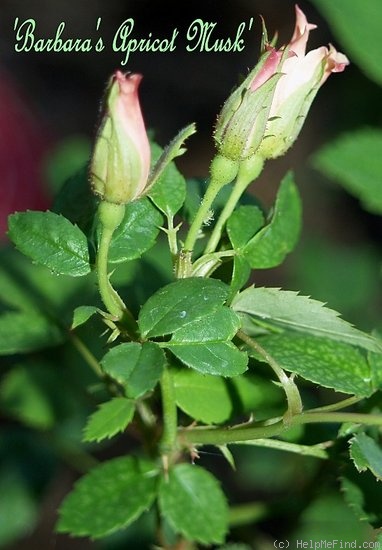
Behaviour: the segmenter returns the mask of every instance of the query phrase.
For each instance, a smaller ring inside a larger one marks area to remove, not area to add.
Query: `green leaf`
[[[134,415],[135,406],[132,400],[121,397],[116,397],[100,405],[98,410],[90,416],[84,430],[84,434],[83,441],[100,441],[106,438],[110,438],[120,432],[124,431],[127,426],[131,421]]]
[[[235,376],[244,372],[247,368],[248,359],[247,355],[239,350],[235,345],[230,342],[195,342],[193,343],[174,343],[168,344],[170,351],[181,361],[186,365],[204,374],[209,374],[228,377]]]
[[[72,330],[85,323],[89,320],[90,317],[97,313],[98,309],[94,306],[88,306],[84,305],[76,308],[73,313],[73,319],[71,327]]]
[[[368,352],[368,356],[367,356],[371,371],[372,379],[372,383],[375,390],[382,389],[382,354],[378,353]],[[381,342],[381,333],[374,330],[373,335],[379,340],[377,341]]]
[[[0,390],[0,400],[1,408],[13,417],[27,425],[37,429],[47,430],[53,428],[55,421],[55,416],[52,404],[47,394],[46,389],[41,383],[41,379],[45,374],[44,370],[40,369],[40,365],[30,365],[26,366],[18,365],[6,374],[1,383]]]
[[[290,172],[284,178],[281,183],[276,200],[274,212],[270,223],[260,230],[256,234],[248,243],[243,250],[244,257],[246,258],[252,268],[272,268],[282,263],[288,253],[292,251],[296,244],[300,233],[301,225],[301,202],[298,190],[293,180],[293,176]]]
[[[180,533],[188,539],[205,544],[222,543],[228,528],[228,509],[225,497],[217,481],[209,472],[198,466],[186,464],[179,464],[170,470],[168,480],[163,479],[160,486],[159,501],[162,514],[176,532]]]
[[[372,392],[370,374],[370,370],[363,354],[357,348],[332,340],[294,333],[289,331],[281,334],[259,337],[257,340],[264,350],[272,356],[283,369],[296,373],[308,380],[344,393],[353,394],[360,396],[369,396]],[[263,357],[250,351],[258,360],[266,361]]]
[[[66,181],[55,198],[53,204],[52,211],[63,216],[69,220],[74,224],[78,225],[85,234],[90,236],[93,229],[94,218],[97,210],[97,200],[95,195],[92,191],[89,182],[89,173],[88,166],[85,166]]]
[[[64,334],[53,321],[33,311],[27,311],[25,312],[12,312],[6,313],[0,316],[0,355],[8,355],[16,353],[25,353],[45,348],[54,346],[61,343],[65,340]]]
[[[368,128],[352,132],[341,136],[321,149],[313,158],[313,165],[326,176],[334,180],[362,202],[363,206],[372,213],[382,214],[382,188],[380,181],[382,170],[382,130]]]
[[[169,334],[191,322],[196,321],[219,308],[228,296],[229,288],[223,283],[217,280],[200,278],[186,278],[165,286],[148,299],[140,311],[138,322],[143,337],[161,336]]]
[[[217,424],[222,423],[229,419],[232,413],[232,405],[228,387],[225,380],[221,377],[209,375],[203,375],[189,369],[177,369],[173,371],[173,380],[175,388],[175,393],[177,405],[187,414],[194,419],[209,424]]]
[[[158,235],[159,229],[163,222],[162,216],[146,197],[126,205],[124,219],[114,233],[111,243],[108,257],[110,263],[118,263],[138,258],[153,246]]]
[[[235,311],[249,314],[254,320],[258,319],[260,323],[265,322],[269,324],[310,334],[361,347],[373,351],[381,352],[382,348],[376,339],[356,329],[349,323],[339,317],[339,313],[325,307],[323,303],[304,296],[300,296],[296,291],[285,291],[278,288],[257,288],[251,287],[238,294],[231,304]]]
[[[382,480],[382,450],[377,444],[375,440],[363,433],[359,433],[350,440],[350,456],[359,472],[363,472],[369,469],[378,480]]]
[[[353,511],[359,520],[368,522],[376,528],[380,528],[382,524],[382,484],[368,471],[361,475],[349,464],[346,469],[342,469],[342,474],[340,479],[341,487],[345,501]]]
[[[29,211],[14,214],[9,217],[9,236],[21,252],[32,259],[36,263],[43,265],[58,274],[74,276],[82,276],[90,273],[89,256],[87,239],[80,229],[65,218],[52,212],[45,212]]]
[[[226,307],[221,307],[215,311],[175,331],[170,341],[166,345],[175,356],[188,366],[204,374],[209,374],[227,376],[235,376],[242,373],[247,369],[248,357],[230,342],[240,326],[240,320],[234,312]]]
[[[150,462],[129,457],[120,457],[102,464],[96,467],[78,481],[72,491],[66,498],[60,508],[59,513],[60,517],[55,529],[61,533],[69,533],[75,536],[88,536],[92,538],[99,538],[110,534],[129,525],[152,505],[157,491],[158,472],[155,466]]]
[[[166,215],[172,217],[176,214],[183,205],[186,195],[186,180],[172,161],[164,170],[150,191],[149,196],[156,206]],[[156,144],[154,142],[151,146],[152,157],[153,161],[158,160],[163,150]]]
[[[334,33],[345,49],[352,62],[354,61],[367,76],[382,85],[382,69],[377,52],[382,50],[382,42],[380,30],[382,27],[382,16],[380,0],[369,0],[365,3],[358,0],[337,0],[334,2],[330,0],[313,0],[314,3],[328,21],[332,28]]]
[[[155,343],[147,342],[141,344],[133,342],[131,343],[123,343],[110,350],[103,358],[101,362],[103,370],[125,388],[126,395],[131,398],[137,398],[154,388],[161,376],[166,360],[164,353]]]
[[[265,222],[263,212],[257,206],[251,205],[247,205],[243,206],[239,206],[232,214],[227,223],[227,233],[234,249],[238,251],[245,247],[248,242],[264,225]]]
[[[243,288],[247,282],[250,276],[251,272],[251,268],[246,259],[241,256],[235,256],[233,259],[233,268],[232,277],[230,285],[231,291],[228,299],[228,303],[230,303],[241,288]]]

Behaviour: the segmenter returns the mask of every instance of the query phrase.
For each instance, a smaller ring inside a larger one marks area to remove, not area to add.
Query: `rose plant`
[[[138,97],[139,75],[116,71],[107,87],[102,118],[88,172],[79,174],[62,188],[51,211],[14,213],[9,220],[9,235],[19,250],[34,261],[37,276],[48,282],[41,298],[28,300],[10,292],[9,309],[0,317],[1,353],[5,355],[35,353],[69,343],[91,370],[84,389],[90,398],[85,410],[79,410],[83,446],[74,462],[84,472],[60,507],[56,531],[81,537],[102,538],[129,527],[139,518],[152,517],[157,545],[162,548],[195,548],[200,545],[224,544],[237,508],[230,512],[226,496],[214,474],[198,463],[205,445],[214,446],[233,467],[238,446],[267,447],[313,457],[317,461],[341,460],[350,474],[344,476],[343,489],[348,493],[356,491],[355,471],[369,470],[374,489],[380,493],[382,452],[377,443],[382,417],[372,400],[381,388],[382,344],[378,337],[358,330],[320,302],[293,291],[262,287],[248,283],[252,271],[279,266],[296,245],[301,227],[301,200],[291,172],[282,179],[271,216],[245,190],[261,171],[265,161],[285,153],[297,138],[315,94],[331,73],[344,71],[349,60],[330,45],[305,53],[309,33],[314,27],[296,6],[296,25],[290,44],[278,49],[265,33],[259,62],[226,102],[218,118],[214,136],[218,154],[211,160],[210,179],[201,195],[195,181],[186,182],[173,160],[185,152],[184,142],[196,131],[193,124],[184,129],[164,150],[148,139]],[[314,424],[343,426],[324,440],[305,436],[301,430]],[[20,418],[43,429],[54,429],[51,420],[18,409]],[[119,437],[118,455],[100,462],[95,457],[99,442],[104,449]],[[311,405],[309,390],[315,386],[327,388],[331,403]],[[2,395],[9,396],[18,391],[17,381],[3,385]],[[259,507],[247,507],[248,521],[256,521]],[[381,517],[377,511],[370,522],[379,528]],[[101,300],[93,290],[96,282]]]

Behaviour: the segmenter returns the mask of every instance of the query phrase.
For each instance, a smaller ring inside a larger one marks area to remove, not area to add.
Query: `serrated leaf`
[[[66,181],[56,196],[53,203],[52,211],[62,215],[74,224],[78,225],[83,232],[87,235],[92,234],[94,218],[97,210],[97,200],[95,195],[92,191],[89,182],[89,171],[88,166],[84,166],[84,168],[80,170]]]
[[[358,349],[346,344],[312,336],[295,333],[289,331],[281,334],[260,337],[256,339],[266,352],[272,356],[283,369],[296,373],[308,380],[344,393],[353,394],[359,396],[369,396],[372,392],[370,374],[370,370],[363,354]],[[264,357],[249,351],[250,355],[255,355],[258,360],[265,361]]]
[[[88,306],[84,305],[76,308],[73,313],[73,319],[71,327],[72,331],[79,326],[87,322],[98,310],[95,306]]]
[[[103,358],[101,362],[102,367],[106,374],[113,378],[125,388],[126,395],[131,398],[137,398],[154,388],[161,376],[166,360],[164,353],[155,343],[150,342],[146,342],[142,344],[132,342],[121,344],[110,350]]]
[[[382,479],[382,450],[377,444],[375,440],[363,433],[359,433],[350,440],[350,456],[359,472],[363,472],[369,469],[379,481]]]
[[[162,216],[146,197],[126,205],[124,219],[113,235],[109,251],[108,259],[110,263],[118,263],[138,258],[154,245],[163,221]]]
[[[87,239],[80,229],[65,218],[52,212],[45,212],[30,211],[14,214],[9,217],[9,236],[20,251],[35,262],[48,268],[58,274],[74,276],[82,276],[90,273],[89,256]]]
[[[235,376],[246,371],[247,367],[248,359],[247,355],[239,350],[235,345],[230,342],[195,342],[193,343],[171,343],[168,347],[173,354],[182,362],[189,367],[203,374],[209,374],[227,377]]]
[[[247,369],[248,357],[230,342],[240,326],[240,321],[235,312],[224,306],[194,321],[174,332],[173,336],[166,346],[175,356],[188,366],[204,374],[209,374],[227,376],[235,376],[242,373]]]
[[[234,249],[238,251],[245,247],[248,242],[264,225],[265,221],[263,213],[257,206],[251,205],[247,205],[243,206],[239,206],[232,214],[227,223],[227,233]]]
[[[164,170],[149,192],[149,196],[156,206],[166,215],[172,217],[177,213],[182,206],[184,202],[186,194],[186,180],[172,161]],[[151,149],[153,161],[158,160],[162,152],[162,150],[156,143],[151,144]]]
[[[217,481],[209,472],[198,466],[186,464],[179,464],[169,471],[168,480],[163,479],[160,486],[159,495],[159,501],[161,512],[174,530],[191,540],[205,544],[222,543],[228,528],[228,509],[225,497]]]
[[[207,424],[217,424],[222,423],[229,419],[232,413],[232,405],[228,387],[225,380],[221,377],[209,375],[203,375],[190,369],[174,369],[173,374],[176,401],[178,406],[182,410],[192,418]]]
[[[57,325],[50,319],[33,311],[27,311],[23,312],[12,312],[6,313],[0,316],[0,355],[8,355],[16,353],[25,353],[45,348],[54,346],[61,343],[65,340],[65,335]]]
[[[337,0],[335,3],[330,0],[314,0],[313,2],[322,13],[329,23],[338,39],[344,47],[352,62],[354,61],[367,76],[382,85],[382,69],[378,58],[375,54],[376,51],[380,51],[382,47],[382,43],[380,31],[382,24],[382,17],[380,0],[370,0],[366,3],[358,0]]]
[[[346,469],[342,469],[342,474],[340,478],[341,488],[345,501],[353,511],[360,521],[366,521],[376,528],[382,527],[382,484],[368,471],[361,475],[349,464]]]
[[[116,397],[100,405],[98,410],[90,416],[84,430],[84,434],[83,441],[89,442],[94,441],[98,442],[107,438],[109,439],[118,433],[124,431],[127,426],[131,421],[134,415],[135,406],[132,400],[121,397]]]
[[[258,288],[250,287],[236,296],[232,303],[232,307],[235,311],[249,314],[253,319],[289,329],[331,339],[367,349],[373,351],[381,352],[382,348],[376,339],[356,329],[349,323],[339,317],[339,313],[326,307],[323,303],[301,295],[293,291],[285,291],[278,288]]]
[[[96,467],[78,481],[72,491],[66,498],[60,508],[59,513],[60,517],[55,529],[61,533],[69,533],[75,536],[88,536],[92,538],[98,538],[103,537],[128,526],[152,505],[157,491],[157,469],[152,463],[130,457],[120,457],[102,464]]]
[[[301,225],[301,200],[296,186],[294,183],[292,174],[288,173],[284,178],[281,183],[277,196],[273,215],[269,224],[259,231],[254,236],[243,249],[243,253],[248,262],[253,269],[261,269],[274,267],[282,263],[285,258],[294,248],[296,244],[300,233]]]
[[[382,130],[369,128],[351,132],[341,136],[318,151],[313,158],[314,167],[331,179],[335,181],[360,200],[365,208],[373,213],[382,214],[382,188],[380,181],[382,170],[382,157],[380,153],[382,149]]]
[[[142,335],[146,337],[162,336],[171,333],[180,328],[203,317],[219,308],[228,296],[229,288],[223,283],[215,279],[192,278],[179,280],[164,287],[148,299],[141,309],[138,320]]]

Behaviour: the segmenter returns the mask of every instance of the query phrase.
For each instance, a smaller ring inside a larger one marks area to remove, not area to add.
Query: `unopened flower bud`
[[[125,204],[139,198],[144,194],[147,184],[150,167],[150,147],[141,111],[138,95],[138,89],[142,76],[138,74],[124,74],[117,70],[111,80],[107,91],[103,119],[97,137],[92,157],[90,178],[93,190],[102,200],[116,204]]]

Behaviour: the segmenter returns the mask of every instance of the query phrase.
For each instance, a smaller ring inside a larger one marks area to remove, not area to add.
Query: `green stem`
[[[212,161],[210,170],[211,178],[205,194],[194,219],[189,229],[184,245],[184,250],[187,252],[192,253],[201,228],[202,226],[209,217],[209,213],[214,200],[222,187],[234,179],[237,173],[237,163],[218,155]]]
[[[338,412],[316,413],[302,413],[293,417],[290,423],[287,427],[282,420],[277,420],[272,423],[270,421],[258,423],[247,427],[231,428],[222,428],[190,429],[184,428],[179,431],[178,436],[180,443],[186,447],[191,447],[195,445],[223,445],[242,441],[246,441],[277,436],[281,434],[292,426],[313,423],[344,423],[349,422],[371,426],[378,426],[382,427],[382,415]]]
[[[241,163],[236,181],[226,204],[218,219],[205,249],[205,255],[214,252],[220,240],[224,226],[231,215],[239,200],[245,190],[251,182],[258,177],[262,170],[264,163],[263,159],[255,156],[248,160]]]
[[[102,379],[104,378],[104,374],[101,367],[99,363],[95,357],[88,348],[83,342],[75,333],[71,331],[70,334],[70,338],[73,345],[86,362],[92,369],[97,376]]]
[[[202,256],[196,260],[192,267],[192,275],[199,277],[208,277],[221,263],[221,258],[231,257],[235,256],[235,250],[226,250],[222,251],[216,252]]]
[[[305,411],[306,413],[310,412],[314,413],[321,412],[327,412],[339,410],[346,408],[364,399],[363,397],[359,397],[353,396],[342,400],[335,403],[320,407],[319,407]]]
[[[99,290],[102,300],[110,314],[118,321],[122,321],[127,329],[130,336],[135,338],[137,334],[137,324],[132,314],[127,308],[119,295],[112,286],[109,279],[108,268],[108,258],[110,245],[114,232],[118,227],[124,218],[125,208],[125,204],[116,204],[103,201],[99,204],[98,214],[101,225],[101,234],[96,261],[98,282]]]
[[[169,369],[166,367],[162,375],[160,383],[162,400],[163,426],[163,433],[161,443],[161,449],[164,455],[169,455],[174,448],[177,437],[177,410],[175,396],[175,390],[172,375]]]
[[[101,235],[96,259],[98,281],[100,294],[103,301],[110,314],[114,316],[117,320],[121,320],[124,315],[125,307],[120,297],[110,284],[108,272],[108,257],[110,245],[114,232],[120,224],[123,218],[125,209],[124,205],[119,205],[102,201],[99,206],[99,217],[101,224]]]
[[[297,387],[293,380],[292,376],[289,377],[278,364],[275,359],[254,340],[242,331],[238,330],[237,336],[250,347],[265,359],[277,376],[285,392],[288,405],[288,409],[284,416],[285,424],[290,424],[292,417],[297,414],[300,414],[302,410],[302,406],[301,397]]]

